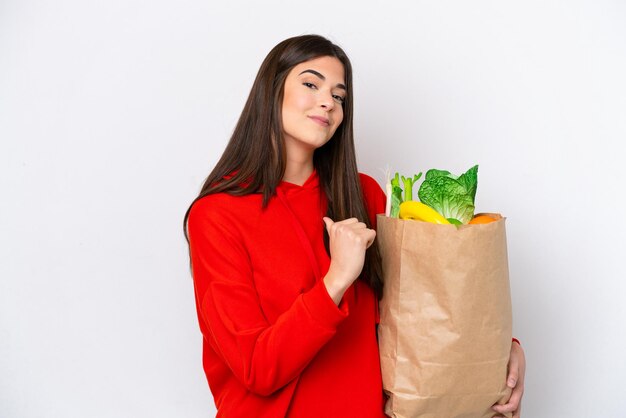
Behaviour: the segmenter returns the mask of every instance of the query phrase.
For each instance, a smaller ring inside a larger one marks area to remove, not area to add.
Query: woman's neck
[[[314,168],[313,161],[312,157],[302,161],[294,161],[288,159],[284,175],[282,180],[291,183],[299,185],[303,185],[307,179],[311,176]]]

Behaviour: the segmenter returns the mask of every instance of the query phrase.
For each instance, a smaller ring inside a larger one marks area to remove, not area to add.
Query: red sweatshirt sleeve
[[[343,302],[338,308],[328,294],[323,282],[319,282],[308,291],[299,295],[288,310],[278,317],[275,323],[269,323],[263,312],[254,286],[251,263],[244,242],[226,205],[220,204],[219,195],[211,195],[200,200],[193,206],[188,219],[188,227],[192,265],[198,313],[203,333],[213,348],[247,389],[256,394],[266,396],[281,388],[297,377],[317,353],[334,335],[337,327],[348,314],[347,307]]]
[[[376,214],[385,214],[386,204],[386,195],[376,180],[366,174],[360,173],[361,182],[364,199],[373,229],[376,229]]]

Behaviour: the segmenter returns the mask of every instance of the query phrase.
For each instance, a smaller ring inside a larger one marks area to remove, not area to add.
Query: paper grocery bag
[[[382,373],[384,390],[389,397],[385,409],[387,416],[401,418],[483,418],[497,415],[490,407],[496,403],[504,403],[510,398],[510,389],[506,386],[507,366],[511,348],[512,320],[505,226],[504,217],[490,224],[454,226],[393,218],[377,215],[377,236],[382,257],[384,277],[384,294],[380,304],[380,322],[378,330]]]

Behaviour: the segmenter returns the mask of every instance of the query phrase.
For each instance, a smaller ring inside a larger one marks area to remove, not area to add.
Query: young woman
[[[378,299],[382,296],[381,260],[375,239],[375,215],[385,211],[385,195],[374,179],[357,171],[352,124],[352,65],[343,50],[321,36],[309,35],[290,38],[277,45],[264,60],[227,148],[185,216],[185,232],[189,241],[198,317],[203,337],[203,365],[220,417],[385,417],[376,332]],[[523,351],[513,343],[512,361],[518,363],[510,371],[523,383]],[[521,383],[506,407],[511,411],[518,409]]]

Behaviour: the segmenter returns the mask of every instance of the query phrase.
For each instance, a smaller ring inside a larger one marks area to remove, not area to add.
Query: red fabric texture
[[[302,186],[282,181],[278,187],[286,202],[274,196],[265,210],[261,208],[262,194],[237,197],[222,193],[205,196],[194,204],[189,215],[188,224],[198,320],[203,337],[203,365],[218,412],[216,417],[299,417],[339,417],[384,418],[382,384],[375,325],[378,320],[378,305],[374,293],[363,281],[357,280],[346,292],[339,306],[332,301],[321,279],[327,272],[330,262],[323,243],[323,223],[327,202],[315,170]],[[385,211],[385,195],[376,181],[365,174],[360,174],[362,189],[372,228],[376,227],[376,214]],[[305,234],[298,234],[293,222],[294,215]],[[312,269],[311,258],[317,262],[317,269]]]

